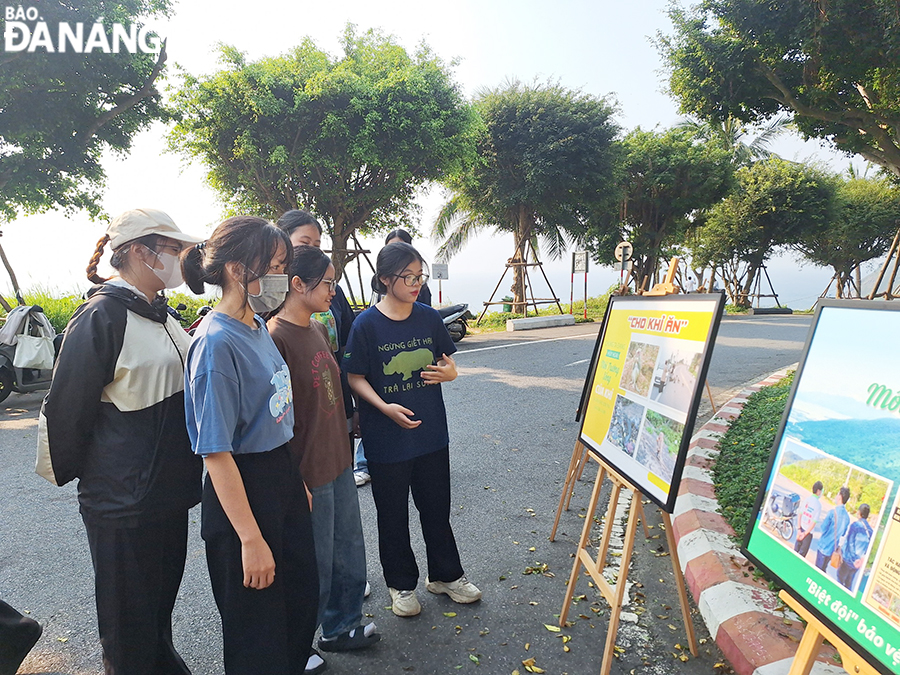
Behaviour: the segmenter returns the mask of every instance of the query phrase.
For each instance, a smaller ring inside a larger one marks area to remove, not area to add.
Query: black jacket
[[[184,394],[184,360],[190,340],[177,321],[168,315],[163,298],[150,304],[129,290],[108,283],[90,288],[87,301],[77,309],[67,327],[49,391],[43,403],[39,423],[37,472],[60,486],[78,477],[78,492],[82,513],[89,517],[111,519],[125,523],[189,508],[200,501],[202,460],[192,452],[185,425]]]

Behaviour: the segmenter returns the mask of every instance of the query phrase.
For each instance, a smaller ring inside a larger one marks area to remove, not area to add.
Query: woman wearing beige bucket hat
[[[181,232],[169,216],[155,209],[135,209],[116,216],[99,242],[86,272],[95,284],[68,324],[55,369],[52,385],[43,403],[39,424],[37,472],[58,486],[78,478],[78,495],[93,562],[98,625],[106,675],[182,675],[190,672],[172,644],[171,616],[185,565],[188,509],[200,501],[202,461],[192,453],[186,429],[184,405],[184,363],[191,338],[168,313],[162,290],[182,284],[179,256],[183,247],[203,240]],[[107,280],[97,275],[97,265],[107,242],[113,248],[110,263],[119,275]]]

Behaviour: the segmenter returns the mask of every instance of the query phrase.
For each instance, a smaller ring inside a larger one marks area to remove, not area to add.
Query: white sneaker
[[[418,615],[421,611],[421,606],[417,598],[414,590],[398,590],[393,588],[389,588],[389,592],[392,600],[392,610],[395,615],[403,617],[408,617]]]
[[[426,589],[430,592],[436,594],[446,594],[454,601],[461,604],[466,604],[476,602],[482,598],[482,592],[464,576],[452,582],[430,582],[426,577]]]
[[[369,482],[370,482],[371,478],[369,473],[365,471],[354,471],[354,478],[356,486],[359,487],[364,485]]]
[[[369,582],[367,580],[364,593],[364,598],[370,597],[369,596],[371,592],[371,587]]]

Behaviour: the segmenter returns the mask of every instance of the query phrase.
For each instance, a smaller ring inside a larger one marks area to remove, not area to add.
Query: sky
[[[511,79],[553,81],[617,103],[616,122],[623,130],[665,128],[679,121],[676,103],[665,94],[662,63],[652,39],[658,32],[672,31],[665,10],[668,0],[561,0],[553,4],[534,0],[459,0],[454,3],[425,3],[402,0],[346,0],[336,3],[212,0],[181,0],[168,18],[152,18],[147,22],[167,40],[168,62],[198,76],[217,69],[217,43],[232,44],[253,59],[285,53],[309,35],[321,49],[340,55],[339,38],[349,21],[361,32],[374,27],[394,36],[410,51],[424,40],[444,61],[458,60],[453,74],[468,98]],[[209,234],[223,215],[214,193],[205,185],[203,165],[166,151],[167,126],[157,123],[137,136],[128,157],[107,156],[103,161],[108,178],[103,207],[110,217],[130,208],[149,207],[166,211],[185,232]],[[90,286],[83,273],[97,241],[105,232],[105,221],[91,222],[86,214],[51,212],[4,224],[2,244],[23,288],[39,287],[56,292],[80,292]],[[449,262],[449,279],[442,283],[443,301],[468,302],[472,311],[480,311],[499,281],[513,248],[512,236],[484,232]],[[811,306],[831,278],[828,269],[800,266],[792,256],[773,258],[768,270],[782,302],[800,310]],[[852,160],[815,142],[784,136],[772,149],[786,159],[822,162],[842,172]],[[421,192],[420,236],[414,243],[430,261],[438,247],[427,235],[446,194],[436,185]],[[544,267],[555,295],[567,303],[570,297],[571,257],[545,262]],[[617,271],[592,265],[588,277],[588,296],[599,295],[618,279]],[[537,274],[533,293],[540,298],[552,297],[543,279]],[[576,300],[584,295],[584,276],[578,275],[573,286]],[[508,273],[495,300],[508,293],[512,280]],[[375,254],[383,242],[378,238],[362,242]],[[0,291],[12,289],[4,274]],[[439,288],[431,282],[436,300]]]

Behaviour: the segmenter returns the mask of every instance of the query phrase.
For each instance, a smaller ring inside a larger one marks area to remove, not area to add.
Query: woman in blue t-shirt
[[[258,674],[299,675],[304,672],[316,624],[318,583],[309,508],[301,477],[286,445],[293,435],[294,412],[290,373],[258,313],[273,311],[283,303],[288,287],[285,271],[292,254],[288,236],[259,217],[235,217],[220,223],[207,242],[192,247],[182,260],[185,279],[193,292],[202,294],[205,282],[222,288],[222,299],[198,327],[187,356],[185,402],[188,431],[194,452],[204,457],[208,473],[204,485],[201,533],[206,543],[207,562],[214,594],[222,619],[226,675]]]
[[[360,424],[366,447],[377,515],[380,557],[394,612],[398,616],[414,616],[422,610],[415,593],[419,572],[410,543],[408,501],[410,490],[420,516],[428,563],[427,591],[446,594],[458,603],[470,603],[481,599],[481,591],[465,578],[450,521],[450,485],[449,440],[446,415],[440,384],[454,380],[458,371],[450,355],[457,351],[437,311],[416,301],[429,276],[423,273],[423,258],[410,244],[393,242],[379,252],[372,289],[385,297],[361,314],[353,324],[345,353],[345,363],[351,386],[359,399]]]

